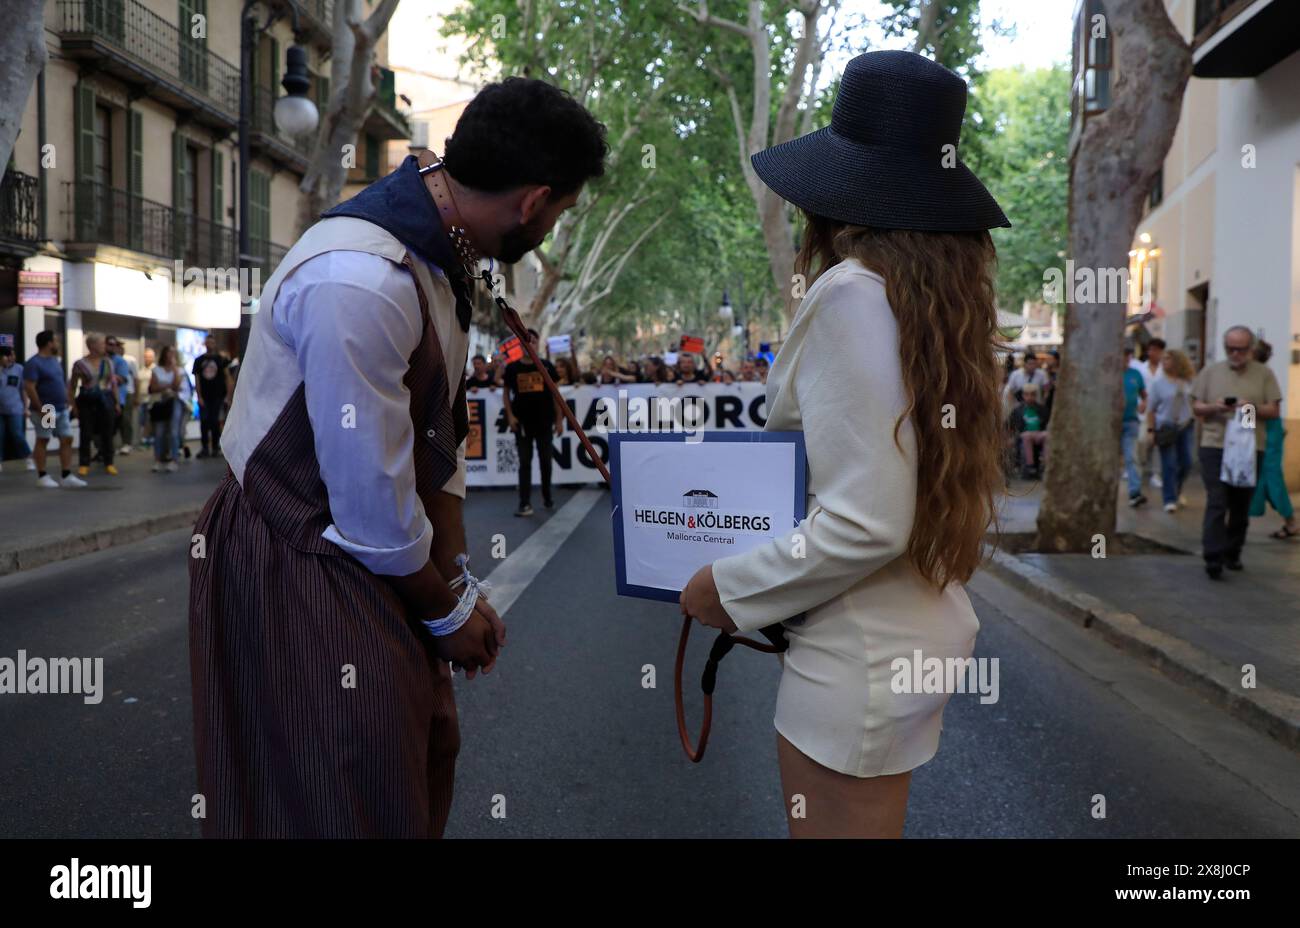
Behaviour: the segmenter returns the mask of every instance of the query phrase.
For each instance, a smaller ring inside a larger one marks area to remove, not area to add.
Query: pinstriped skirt
[[[189,629],[196,756],[200,794],[204,797],[203,835],[219,837],[440,837],[450,808],[459,735],[450,671],[404,618],[405,609],[392,588],[341,551],[338,556],[308,553],[288,545],[254,510],[229,472],[194,527],[206,540],[205,558],[190,557]]]

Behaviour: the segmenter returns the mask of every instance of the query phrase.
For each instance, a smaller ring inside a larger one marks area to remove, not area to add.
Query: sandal
[[[1285,540],[1292,537],[1300,536],[1300,531],[1293,530],[1284,524],[1280,530],[1271,533],[1270,537],[1280,540]]]

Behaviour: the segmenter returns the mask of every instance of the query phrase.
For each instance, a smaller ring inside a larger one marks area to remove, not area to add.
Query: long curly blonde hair
[[[917,443],[918,471],[916,514],[906,553],[919,573],[939,590],[954,581],[966,583],[982,561],[984,538],[997,516],[997,501],[1006,486],[1003,470],[1004,431],[1000,394],[1001,374],[996,351],[1002,341],[997,325],[995,290],[996,251],[988,232],[928,232],[860,227],[805,214],[806,228],[795,268],[809,282],[842,260],[855,258],[884,279],[887,298],[897,321],[902,369],[909,403],[894,427],[893,437],[900,450],[899,429],[910,416]]]

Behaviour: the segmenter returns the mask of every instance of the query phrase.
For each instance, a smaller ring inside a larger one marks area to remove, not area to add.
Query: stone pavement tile
[[[1259,681],[1300,697],[1300,570],[1284,576],[1262,574],[1251,560],[1247,546],[1246,569],[1240,573],[1226,572],[1226,579],[1216,582],[1205,575],[1200,557],[1184,555],[1128,555],[1097,560],[1087,555],[1021,554],[1020,558],[1051,575],[1097,596],[1111,608],[1135,614],[1145,624],[1185,640],[1236,668],[1248,662],[1258,667]]]
[[[1088,555],[1020,554],[1019,558],[1052,576],[1100,598],[1111,608],[1135,614],[1144,624],[1182,639],[1236,668],[1250,662],[1258,668],[1260,681],[1292,695],[1300,695],[1300,543],[1267,537],[1281,522],[1274,513],[1253,520],[1243,556],[1244,572],[1226,572],[1223,581],[1211,581],[1205,574],[1199,552],[1205,493],[1198,476],[1192,475],[1184,491],[1190,505],[1173,514],[1163,512],[1158,488],[1146,488],[1150,503],[1137,509],[1129,508],[1124,490],[1118,490],[1117,530],[1161,542],[1188,554],[1134,554],[1095,559]],[[1042,484],[1017,481],[1003,506],[1004,532],[1032,532],[1042,496]]]

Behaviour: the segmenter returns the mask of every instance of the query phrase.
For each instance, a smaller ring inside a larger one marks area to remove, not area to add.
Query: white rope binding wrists
[[[434,637],[440,637],[452,634],[465,624],[473,613],[474,607],[480,594],[485,598],[490,591],[490,584],[475,577],[467,570],[468,554],[459,554],[454,562],[461,570],[461,574],[450,581],[449,586],[453,591],[463,585],[464,589],[452,611],[445,618],[434,620],[426,620],[423,623]]]

